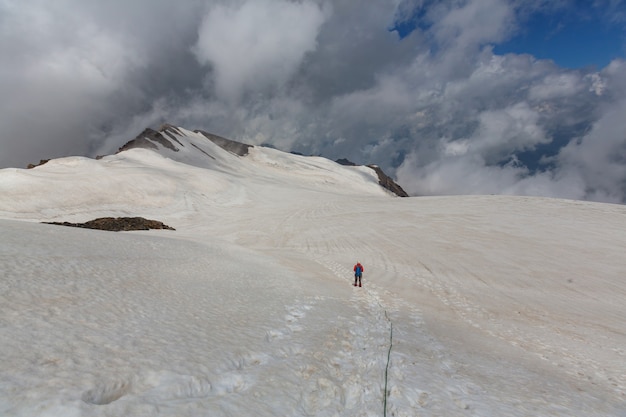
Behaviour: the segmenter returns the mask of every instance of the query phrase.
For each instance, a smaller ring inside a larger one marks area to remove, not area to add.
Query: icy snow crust
[[[54,160],[32,170],[0,169],[0,374],[0,416],[382,416],[388,353],[387,416],[626,416],[626,210],[624,206],[534,198],[485,196],[399,199],[382,190],[370,168],[341,166],[321,158],[307,158],[255,147],[246,158],[230,154],[199,135],[181,128],[180,151],[133,149],[98,161],[76,157]],[[42,221],[86,221],[97,217],[137,215],[165,222],[178,230],[114,233],[38,224]],[[359,260],[365,267],[363,288],[352,287],[352,265]]]

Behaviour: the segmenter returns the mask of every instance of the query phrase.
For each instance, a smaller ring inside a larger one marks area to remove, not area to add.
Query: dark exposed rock
[[[43,165],[51,160],[49,159],[43,159],[37,164],[29,164],[27,165],[27,169],[31,169],[36,167],[39,166]]]
[[[358,165],[349,160],[345,158],[340,158],[342,159],[337,159],[335,162],[341,165],[348,166],[356,166]]]
[[[201,130],[195,130],[194,133],[199,133],[203,135],[217,145],[231,153],[235,154],[239,156],[245,156],[249,153],[249,148],[252,148],[254,146],[221,137]]]
[[[409,195],[404,191],[400,185],[396,183],[393,179],[385,174],[381,168],[376,165],[371,164],[366,166],[374,170],[379,178],[379,185],[388,190],[401,197],[409,197]],[[358,165],[349,160],[345,158],[341,158],[336,160],[335,162],[342,165],[347,166],[356,166]]]
[[[175,141],[182,147],[184,146],[177,138],[175,135],[184,136],[184,134],[176,127],[169,124],[164,124],[159,128],[159,132],[160,132],[166,135],[171,139]]]
[[[167,123],[163,124],[159,129],[160,132],[168,132],[168,133],[172,132],[177,135],[181,136],[185,136],[185,134],[177,127]]]
[[[124,145],[118,149],[117,153],[131,149],[136,148],[143,148],[157,150],[158,146],[148,139],[144,137],[138,137],[128,142]]]
[[[180,149],[173,145],[171,141],[164,137],[162,133],[154,130],[150,128],[146,128],[143,132],[139,134],[136,138],[128,142],[119,149],[117,153],[134,148],[145,148],[154,150],[158,149],[156,142],[171,150],[176,152]]]
[[[404,191],[400,185],[399,185],[392,179],[383,172],[381,168],[375,165],[366,165],[375,171],[378,176],[380,185],[390,191],[401,197],[409,197],[409,195]]]
[[[160,222],[155,220],[150,220],[140,217],[119,217],[117,218],[109,217],[95,219],[84,223],[56,222],[43,222],[49,224],[60,225],[73,227],[112,231],[124,231],[141,230],[160,229],[175,230],[175,229]]]

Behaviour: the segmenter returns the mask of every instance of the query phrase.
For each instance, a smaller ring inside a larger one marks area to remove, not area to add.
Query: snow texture
[[[180,128],[179,151],[134,149],[98,160],[75,157],[53,160],[32,170],[0,169],[0,416],[396,416],[626,416],[626,210],[625,206],[539,198],[493,196],[396,198],[378,186],[374,172],[366,167],[344,167],[322,158],[303,157],[263,148],[252,148],[245,158],[230,153],[200,135]],[[109,232],[40,224],[44,221],[82,222],[104,216],[142,216],[170,224],[176,231]],[[352,266],[359,260],[365,267],[362,288],[352,287]]]

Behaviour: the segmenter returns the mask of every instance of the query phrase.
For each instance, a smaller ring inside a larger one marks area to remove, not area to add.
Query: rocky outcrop
[[[379,184],[386,189],[401,197],[410,197],[402,188],[399,184],[398,184],[391,178],[384,173],[381,168],[376,165],[366,165],[375,171],[378,176],[379,180]]]
[[[388,190],[401,197],[409,197],[409,195],[404,191],[400,185],[396,183],[393,179],[385,174],[381,168],[376,165],[371,164],[366,166],[375,171],[379,179],[379,185]],[[356,166],[358,165],[345,158],[334,161],[337,163],[346,166]]]
[[[214,143],[227,151],[239,156],[245,156],[249,153],[249,149],[253,147],[252,145],[248,145],[243,143],[228,139],[200,130],[196,130],[193,132],[201,134]]]
[[[337,159],[335,162],[341,165],[348,166],[357,166],[357,164],[345,158],[340,158],[342,159]]]
[[[84,223],[56,222],[43,222],[49,224],[91,229],[111,231],[126,231],[141,230],[160,229],[175,230],[175,229],[162,223],[162,222],[154,220],[149,220],[142,217],[119,217],[117,218],[109,217],[95,219]]]
[[[134,139],[128,142],[123,146],[118,149],[117,153],[134,148],[144,148],[156,150],[159,148],[156,143],[160,144],[166,148],[176,152],[179,150],[172,142],[164,136],[161,132],[166,132],[170,138],[179,143],[175,136],[167,133],[167,127],[160,131],[156,131],[150,128],[147,128]]]
[[[43,159],[37,164],[29,164],[27,165],[27,169],[32,169],[38,166],[44,165],[46,163],[50,161],[50,159]]]

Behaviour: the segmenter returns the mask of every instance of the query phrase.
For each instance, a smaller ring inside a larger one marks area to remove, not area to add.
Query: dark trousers
[[[361,282],[361,274],[355,274],[355,285],[357,285],[357,281],[360,286]]]

